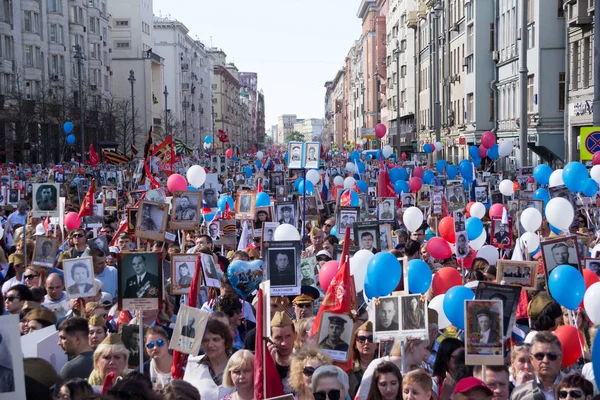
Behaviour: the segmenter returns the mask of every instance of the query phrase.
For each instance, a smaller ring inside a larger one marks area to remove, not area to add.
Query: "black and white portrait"
[[[401,306],[402,324],[401,329],[402,331],[413,330],[425,330],[427,327],[427,312],[424,300],[421,295],[409,295],[405,296],[401,296]]]
[[[289,160],[288,167],[289,169],[296,168],[302,168],[303,147],[303,143],[299,142],[290,142],[288,146],[288,162]]]
[[[200,253],[202,267],[206,285],[208,287],[219,287],[219,282],[218,265],[213,255],[209,254]]]
[[[284,179],[284,175],[282,171],[271,171],[269,177],[270,175],[270,180],[271,188],[275,188],[280,185],[284,185],[285,183]]]
[[[569,189],[564,185],[557,185],[559,186],[549,187],[548,189],[551,199],[555,198],[560,197],[564,198],[570,202],[575,210],[577,209],[576,205],[576,201],[575,194]]]
[[[484,204],[488,203],[489,199],[489,191],[487,185],[483,186],[477,186],[474,188],[475,196],[476,201],[481,203]]]
[[[145,336],[145,327],[143,330],[144,335],[141,337],[139,333],[139,325],[132,325],[120,324],[119,328],[119,332],[121,336],[124,346],[129,350],[129,355],[128,366],[131,368],[136,368],[139,366],[140,352],[140,339],[143,344],[143,336]],[[143,351],[144,362],[148,360],[148,356],[145,351],[141,350]]]
[[[106,235],[100,235],[93,238],[91,238],[87,240],[88,245],[90,249],[94,249],[95,248],[102,250],[102,252],[106,255],[110,254],[109,253],[109,246],[108,239]]]
[[[202,193],[203,197],[202,197],[207,207],[212,209],[217,207],[218,200],[217,196],[217,192],[215,188],[207,187],[209,188],[204,189]]]
[[[342,314],[335,314],[331,312],[324,312],[321,318],[318,336],[318,346],[321,351],[331,356],[332,360],[343,362],[348,359],[353,327],[353,321],[350,315]]]
[[[54,181],[57,183],[63,183],[64,181],[64,176],[63,172],[59,171],[54,171]]]
[[[171,257],[171,280],[170,291],[172,295],[188,294],[195,272],[196,255],[180,254],[173,254]]]
[[[350,234],[353,235],[353,231],[354,223],[359,220],[359,207],[337,207],[336,226],[337,234],[339,237],[343,237],[345,233],[346,227],[350,227]]]
[[[283,201],[287,200],[288,194],[288,187],[285,185],[276,185],[275,188],[276,199],[279,201]]]
[[[162,263],[161,254],[156,252],[149,253],[133,252],[121,252],[119,255],[119,293],[120,307],[123,309],[134,309],[153,310],[158,309],[158,300],[162,295]]]
[[[577,245],[577,237],[573,235],[572,236],[562,237],[555,239],[542,241],[540,245],[546,271],[546,279],[554,268],[560,265],[569,265],[580,270],[580,262]]]
[[[303,196],[298,198],[298,208],[302,214],[305,212],[306,217],[317,217],[319,214],[318,209],[318,205],[316,196]]]
[[[402,210],[406,210],[411,207],[415,206],[415,198],[414,194],[408,193],[402,193],[401,198]]]
[[[466,340],[469,344],[465,350],[466,364],[478,363],[482,365],[482,361],[487,359],[486,365],[496,365],[503,357],[503,338],[502,334],[503,330],[502,324],[503,310],[502,302],[495,300],[466,300],[465,331]]]
[[[169,349],[179,351],[188,354],[198,354],[209,316],[209,312],[197,308],[189,307],[184,305],[180,307],[170,344]]]
[[[215,242],[215,246],[222,246],[220,245],[228,246],[236,244],[236,220],[220,220],[219,222],[220,226],[219,239]]]
[[[304,167],[308,169],[319,168],[320,148],[320,142],[307,142],[305,145],[305,152]]]
[[[164,236],[167,221],[169,204],[164,203],[152,202],[144,200],[140,201],[138,208],[136,231],[136,236],[147,239],[160,241],[164,240]]]
[[[256,192],[247,190],[249,191],[244,191],[238,192],[238,196],[235,205],[235,219],[244,220],[253,220],[255,215],[256,197]]]
[[[315,272],[316,261],[316,257],[311,257],[306,259],[302,259],[300,266],[301,282],[301,286],[311,286],[316,285]]]
[[[105,210],[116,210],[118,207],[118,193],[116,188],[103,188],[103,190],[104,206]]]
[[[279,223],[279,222],[274,221],[276,222],[266,222],[263,224],[262,231],[262,241],[265,242],[270,242],[274,241],[274,233],[276,229],[280,224]]]
[[[257,230],[262,230],[263,225],[265,222],[269,222],[272,221],[271,212],[271,207],[257,207],[256,210],[256,215],[254,221],[254,229]]]
[[[454,226],[455,232],[459,232],[467,230],[466,229],[466,219],[465,212],[462,210],[457,210],[453,212]]]
[[[266,254],[265,261],[270,281],[270,287],[271,295],[282,295],[299,294],[300,290],[300,242],[263,242]]]
[[[586,258],[585,261],[585,269],[587,269],[593,272],[600,278],[600,259],[592,258]]]
[[[251,209],[251,204],[252,196],[248,194],[245,194],[240,196],[240,206],[239,211],[245,213],[249,213]]]
[[[492,219],[492,239],[491,241],[492,245],[499,247],[508,248],[512,245],[512,218],[509,217],[507,222],[503,223],[501,219],[497,218]]]
[[[524,199],[520,199],[518,200],[519,204],[519,211],[523,211],[528,208],[536,208],[543,216],[544,214],[544,203],[542,200]]]
[[[418,193],[418,204],[421,206],[430,206],[431,202],[431,195],[430,186],[428,185],[423,185],[419,192]]]
[[[58,247],[58,238],[51,237],[45,236],[36,236],[35,243],[34,253],[33,257],[32,264],[44,267],[51,268],[53,267]]]
[[[175,201],[175,214],[174,219],[181,221],[191,221],[196,219],[198,215],[197,211],[197,207],[199,202],[198,196],[193,196],[193,194],[182,194],[181,196],[173,197]]]
[[[374,329],[376,340],[394,337],[400,329],[399,318],[400,318],[399,309],[399,297],[395,296],[389,296],[379,298],[379,304],[375,304],[374,323]]]
[[[380,231],[379,234],[379,250],[383,252],[389,251],[395,247],[393,243],[392,232],[392,226],[389,224],[382,224],[378,226]]]
[[[297,216],[295,211],[294,202],[280,202],[276,204],[276,218],[279,224],[290,224],[297,227]]]
[[[69,298],[90,297],[96,295],[96,292],[94,286],[94,277],[92,257],[81,257],[79,258],[63,260],[64,275],[66,291]]]
[[[448,187],[447,191],[448,201],[452,206],[459,207],[465,205],[465,194],[463,186],[459,184],[453,185]]]
[[[33,187],[34,194],[33,205],[33,216],[40,217],[44,217],[48,215],[52,217],[58,217],[59,210],[58,209],[58,197],[59,193],[58,184],[52,184],[46,183],[44,184],[34,184]],[[13,189],[9,189],[9,203],[11,203],[10,195]],[[18,190],[17,195],[18,197]]]
[[[16,314],[0,316],[0,398],[8,400],[21,400],[25,398],[25,377],[23,365],[23,354],[19,326],[19,315]]]
[[[380,237],[379,222],[358,222],[354,224],[354,237],[355,241],[358,245],[361,250],[368,250],[373,253],[377,253],[380,248]]]
[[[469,253],[469,245],[468,236],[465,230],[464,231],[456,232],[456,236],[455,251],[456,257],[460,259],[467,257]]]
[[[235,184],[233,179],[228,179],[226,180],[225,181],[225,188],[227,192],[232,193],[234,192],[235,188]]]
[[[505,338],[511,337],[512,327],[516,320],[516,313],[521,293],[523,287],[514,285],[504,285],[485,282],[480,282],[476,290],[476,299],[489,300],[498,300],[502,302],[503,310],[503,332]]]
[[[3,206],[7,204],[7,188],[4,186],[0,186],[0,206]]]
[[[367,191],[368,196],[372,198],[376,198],[377,196],[377,186],[370,185],[372,186],[368,186]]]
[[[537,278],[537,261],[523,261],[499,260],[497,264],[497,282],[498,282],[508,285],[516,285],[531,290],[535,290]]]
[[[17,189],[8,189],[8,204],[15,206],[17,205],[19,200],[20,200],[20,191]]]

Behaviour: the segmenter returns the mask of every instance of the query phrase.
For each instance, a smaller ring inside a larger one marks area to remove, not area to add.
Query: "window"
[[[529,112],[533,112],[534,108],[534,75],[529,75],[527,79],[527,93],[528,97],[527,100],[528,102],[527,107],[527,111]],[[524,118],[522,115],[522,119]]]
[[[494,51],[495,49],[495,25],[494,23],[490,23],[490,27],[489,44],[489,49],[490,51]]]
[[[128,27],[129,25],[129,20],[115,20],[115,27]]]
[[[99,23],[99,19],[96,17],[90,17],[89,20],[89,29],[90,33],[94,33],[99,34],[100,32]]]
[[[51,55],[50,58],[50,74],[53,75],[64,76],[65,71],[64,69],[65,61],[64,56],[60,55]]]
[[[53,13],[61,13],[62,11],[62,1],[60,0],[48,0],[48,12]]]
[[[100,43],[92,43],[88,46],[90,46],[90,58],[95,60],[99,60],[100,58]]]
[[[472,54],[474,49],[474,27],[475,26],[471,25],[467,27],[467,54]]]
[[[534,48],[535,46],[535,25],[529,25],[527,29],[527,48],[530,49]]]
[[[84,15],[83,10],[81,7],[75,6],[71,6],[70,13],[69,18],[70,16],[70,22],[73,23],[83,25],[84,23]]]
[[[490,117],[489,119],[490,121],[494,121],[495,119],[495,95],[493,90],[490,91],[489,100],[489,113]]]
[[[63,33],[63,28],[61,25],[57,24],[50,24],[49,29],[50,42],[53,43],[64,44]]]
[[[24,21],[23,28],[25,32],[32,32],[32,12],[30,11],[25,11],[24,14]]]
[[[591,47],[591,39],[589,36],[583,39],[582,68],[581,67],[582,84],[583,88],[589,87],[590,82],[589,82],[592,71],[591,69],[593,64],[591,55],[593,51]]]
[[[116,45],[115,47],[118,49],[129,49],[130,47],[130,42],[126,41],[127,42],[121,41],[119,41],[115,43]]]
[[[107,27],[103,27],[102,30],[102,35],[105,41],[106,39],[107,41],[108,35]]]
[[[474,118],[473,111],[473,107],[474,97],[473,93],[468,93],[467,96],[467,101],[466,120],[469,121],[473,121],[473,116]]]
[[[579,85],[579,48],[580,42],[576,41],[572,43],[573,47],[571,53],[571,60],[572,66],[571,71],[571,79],[570,81],[572,90],[578,89]]]
[[[12,23],[12,11],[11,0],[0,0],[0,20],[10,23]]]
[[[565,72],[560,72],[559,74],[558,97],[559,95],[558,103],[558,107],[559,111],[564,111],[565,107],[565,85],[566,87],[565,78]]]
[[[107,14],[106,3],[102,3],[101,6],[101,15],[106,18],[107,16]]]
[[[4,39],[4,58],[7,60],[13,60],[13,38],[7,35]]]
[[[144,22],[142,22],[142,32],[145,33],[149,35],[150,33],[150,25]]]
[[[406,65],[402,65],[401,68],[401,76],[402,78],[406,77],[407,73],[407,67]]]
[[[33,51],[33,46],[26,45],[25,48],[24,58],[25,66],[28,67],[33,67],[33,56],[34,58]]]
[[[90,69],[89,72],[89,83],[92,85],[98,85],[99,83],[99,75],[100,77],[99,70],[97,69]]]

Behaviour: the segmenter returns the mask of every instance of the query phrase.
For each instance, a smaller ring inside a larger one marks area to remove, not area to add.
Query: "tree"
[[[286,134],[285,139],[286,142],[299,141],[304,141],[304,135],[297,131],[293,131]]]

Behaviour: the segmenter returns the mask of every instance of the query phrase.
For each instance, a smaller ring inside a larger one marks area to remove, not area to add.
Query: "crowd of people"
[[[346,158],[337,155],[322,161],[318,216],[303,218],[302,206],[284,205],[279,222],[275,210],[255,212],[256,220],[236,221],[232,243],[220,239],[232,234],[207,217],[206,205],[195,209],[193,197],[182,196],[180,206],[168,219],[199,221],[199,228],[175,231],[172,239],[159,241],[140,238],[131,225],[129,209],[137,207],[128,172],[106,166],[84,169],[65,167],[62,218],[70,213],[79,213],[85,204],[78,181],[92,181],[102,169],[118,174],[118,191],[93,192],[93,204],[104,204],[102,222],[92,227],[84,218],[72,229],[32,212],[34,197],[23,184],[23,197],[14,205],[0,206],[3,231],[0,253],[1,279],[0,314],[18,316],[22,344],[27,336],[48,328],[57,331],[58,345],[68,359],[58,368],[42,356],[23,358],[25,399],[168,399],[245,400],[268,397],[256,395],[257,372],[270,361],[258,348],[256,319],[268,318],[265,349],[274,362],[276,374],[262,373],[263,385],[281,381],[281,394],[293,399],[428,400],[508,400],[590,400],[599,393],[593,374],[593,345],[597,329],[582,307],[570,312],[549,294],[543,272],[533,288],[522,289],[518,310],[512,321],[522,334],[518,339],[509,328],[503,340],[489,333],[490,314],[478,313],[475,317],[487,342],[503,342],[502,365],[474,365],[466,355],[470,347],[464,330],[448,324],[442,327],[442,315],[430,309],[420,310],[418,298],[410,300],[400,313],[397,303],[356,293],[352,313],[348,318],[329,316],[326,333],[315,334],[316,317],[329,292],[319,272],[329,262],[339,260],[340,246],[350,239],[352,251],[390,252],[405,272],[410,260],[424,260],[433,275],[448,267],[458,272],[463,285],[476,290],[479,284],[497,282],[497,265],[468,248],[466,237],[460,237],[452,254],[442,259],[431,256],[428,241],[442,236],[438,217],[425,205],[426,220],[412,232],[405,225],[406,208],[398,194],[394,204],[383,200],[380,214],[390,226],[390,236],[365,232],[355,239],[343,235],[353,224],[338,218],[344,189],[336,185],[333,178],[345,175]],[[258,191],[261,180],[271,180],[272,203],[287,202],[298,204],[298,171],[287,171],[283,155],[273,152],[270,172],[253,165],[249,155],[221,170],[206,164],[206,173],[217,175],[217,185],[207,189],[213,218],[218,195],[235,197],[235,190]],[[267,294],[268,304],[258,310],[257,291],[242,296],[228,266],[244,265],[261,259],[262,281],[287,282],[284,269],[295,262],[296,293],[280,297]],[[269,221],[294,225],[300,236],[303,251],[295,258],[281,251],[269,266],[263,245]],[[189,355],[180,372],[172,344],[181,309],[190,304],[208,314],[207,320],[186,319],[179,336],[201,340],[200,351]],[[583,339],[581,356],[565,366],[561,341],[554,333],[561,326],[575,324]],[[174,273],[171,261],[175,255],[196,255],[212,263],[218,287],[193,278],[194,263],[180,264]],[[0,395],[17,391],[16,370],[1,336],[9,334],[0,328]],[[123,308],[122,299],[140,297],[160,285],[158,309],[135,310]],[[147,266],[152,260],[140,256],[131,260],[134,275],[123,277],[125,254],[160,254],[162,276],[155,276]],[[358,220],[378,221],[377,198],[364,192]],[[570,231],[588,238],[588,249],[594,247],[596,238],[584,213],[579,213]],[[377,339],[377,332],[398,331],[400,322],[405,327],[426,327],[424,336]],[[492,220],[487,214],[482,219],[488,242],[504,232],[504,226],[494,234]],[[541,240],[559,237],[545,219],[538,231]],[[364,175],[370,186],[377,185],[379,164],[368,167]],[[273,172],[285,173],[285,191],[274,184]],[[510,259],[516,247],[498,246],[500,258]],[[54,182],[53,169],[45,169],[36,182]],[[188,289],[197,282],[200,290],[176,295],[172,287]],[[423,301],[431,302],[437,294],[432,286],[422,294]],[[134,192],[165,191],[167,184],[163,178],[163,188],[143,186]],[[59,246],[40,245],[39,237],[56,238]],[[73,260],[90,258],[94,276],[84,265]],[[242,173],[241,161],[250,164],[252,184],[247,173]],[[402,279],[393,292],[409,294]],[[331,354],[344,353],[350,360],[342,362]],[[220,218],[235,221],[235,211],[228,216],[220,211]],[[515,237],[522,236],[516,223],[510,229]],[[543,265],[545,259],[539,254],[528,256]],[[144,230],[153,231],[161,227],[140,224]],[[506,277],[523,277],[519,269]],[[189,293],[198,293],[198,301],[191,301]],[[5,173],[18,176],[14,166]],[[227,193],[233,179],[235,189]],[[245,205],[244,213],[255,208]],[[458,190],[463,198],[470,193]]]

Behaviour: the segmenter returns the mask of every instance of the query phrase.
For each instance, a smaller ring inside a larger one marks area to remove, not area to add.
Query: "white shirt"
[[[60,299],[56,301],[51,300],[47,295],[45,295],[43,304],[41,302],[41,306],[52,311],[56,314],[58,320],[65,317],[70,310],[69,301],[65,292],[63,291]]]
[[[189,357],[183,380],[190,383],[198,389],[202,400],[220,400],[226,395],[234,392],[236,388],[225,388],[223,385],[217,386],[211,377],[209,369],[207,365],[199,363],[205,355],[200,356]]]
[[[488,330],[484,332],[480,332],[480,333],[482,336],[480,340],[480,343],[488,343],[490,332],[489,328]]]

